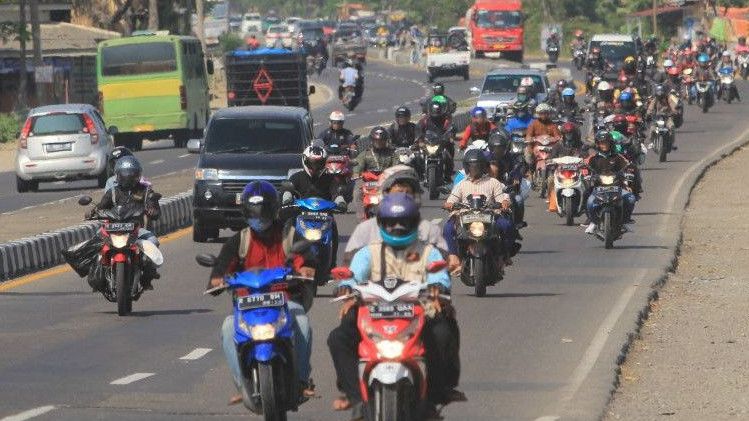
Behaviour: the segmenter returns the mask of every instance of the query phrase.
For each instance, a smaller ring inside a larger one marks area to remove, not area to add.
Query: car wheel
[[[18,193],[25,193],[29,191],[30,189],[29,182],[25,180],[24,180],[17,176],[16,178],[17,190]]]
[[[143,147],[143,138],[139,136],[137,136],[131,140],[131,149],[134,151],[141,151]]]
[[[208,240],[205,229],[202,223],[201,223],[196,219],[193,224],[193,241],[197,243],[204,243]]]

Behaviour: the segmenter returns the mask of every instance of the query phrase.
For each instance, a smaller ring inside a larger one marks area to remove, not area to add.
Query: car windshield
[[[220,118],[211,122],[206,138],[205,152],[213,153],[301,153],[303,146],[303,133],[300,123],[295,120],[285,119],[266,120],[246,118]]]
[[[270,27],[268,31],[270,33],[282,33],[286,31],[286,27],[278,26],[274,26],[276,27]]]
[[[634,42],[628,41],[617,42],[611,41],[591,41],[591,48],[598,46],[601,50],[601,57],[609,61],[615,61],[613,62],[623,61],[628,56],[636,56],[636,50]]]
[[[515,93],[520,85],[521,80],[526,77],[530,77],[534,83],[534,88],[536,92],[541,92],[543,85],[540,75],[530,75],[514,74],[515,75],[504,74],[500,75],[487,75],[486,79],[483,86],[482,93]]]
[[[177,65],[175,45],[167,42],[150,42],[107,47],[103,48],[101,54],[101,72],[103,76],[135,75],[172,72],[177,70]]]
[[[306,30],[306,29],[302,31],[302,32],[304,40],[308,42],[314,42],[323,37],[323,33],[321,29],[312,29]]]
[[[479,10],[476,15],[476,25],[481,28],[493,29],[517,28],[522,26],[523,19],[520,11],[503,11]]]
[[[350,30],[347,29],[343,30],[338,30],[335,34],[335,38],[338,39],[345,39],[349,38],[360,37],[361,35],[360,31],[356,30]]]
[[[80,133],[84,128],[82,115],[73,113],[56,113],[52,114],[42,115],[33,118],[33,124],[30,133],[36,136],[58,134],[67,134]]]

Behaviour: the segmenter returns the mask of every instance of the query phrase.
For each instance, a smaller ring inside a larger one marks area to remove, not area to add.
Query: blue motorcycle
[[[298,381],[293,339],[293,318],[289,311],[288,304],[289,296],[286,291],[295,289],[305,279],[293,276],[291,268],[278,267],[267,269],[251,270],[230,275],[225,278],[226,285],[206,292],[214,292],[220,289],[231,289],[233,293],[234,319],[234,340],[237,348],[242,375],[241,386],[244,405],[252,412],[263,416],[266,421],[278,421],[287,420],[286,411],[296,411],[301,401],[301,389]],[[211,267],[216,264],[216,256],[202,254],[195,257],[200,266]]]
[[[309,300],[316,295],[318,286],[324,286],[329,280],[334,258],[333,252],[334,232],[334,218],[332,214],[340,212],[336,203],[319,198],[296,199],[293,205],[300,211],[294,222],[295,233],[311,244],[307,253],[317,262],[317,269],[315,275],[315,281],[311,284],[313,292]],[[302,302],[306,310],[311,306],[312,302]]]

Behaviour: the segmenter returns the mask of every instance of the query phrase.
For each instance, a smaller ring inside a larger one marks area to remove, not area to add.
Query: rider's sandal
[[[344,396],[342,396],[333,400],[333,409],[336,411],[344,411],[350,409],[352,406],[351,402]]]
[[[229,407],[230,406],[238,404],[242,402],[243,400],[243,398],[241,394],[238,394],[231,396],[228,402]]]

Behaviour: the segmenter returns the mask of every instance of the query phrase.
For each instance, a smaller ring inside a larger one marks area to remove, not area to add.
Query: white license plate
[[[487,214],[475,214],[471,215],[466,215],[461,217],[461,221],[463,224],[467,224],[475,222],[488,223],[490,223],[492,219],[492,216]]]
[[[109,232],[129,232],[133,231],[135,227],[135,223],[108,223],[110,224],[106,225],[106,230]]]
[[[51,153],[54,152],[71,151],[72,149],[72,143],[55,143],[53,144],[47,144],[45,145],[46,151]]]
[[[273,292],[275,293],[257,294],[241,297],[238,300],[238,306],[239,310],[248,310],[265,307],[279,307],[285,305],[285,295],[281,292]]]
[[[404,318],[412,318],[414,314],[414,305],[411,303],[398,303],[394,304],[386,303],[370,304],[368,307],[371,319],[381,319]]]
[[[242,202],[242,193],[236,193],[235,199],[235,203],[236,205],[240,205]]]

